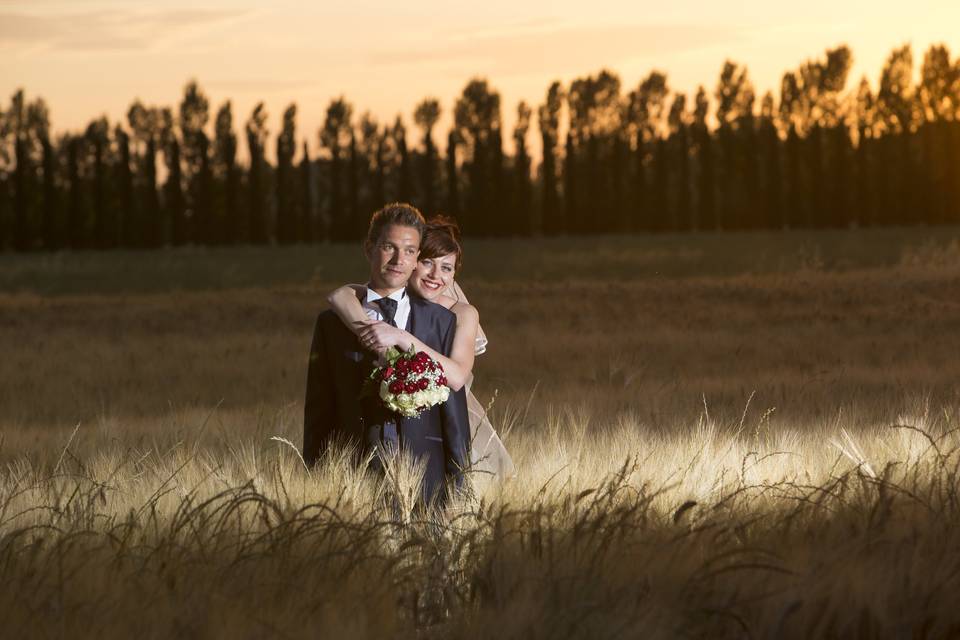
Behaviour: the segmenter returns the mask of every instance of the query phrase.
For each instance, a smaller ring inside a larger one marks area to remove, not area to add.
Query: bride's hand
[[[409,334],[404,331],[385,322],[370,320],[358,334],[361,345],[365,348],[376,353],[381,354],[390,347],[397,347],[406,350],[410,345]]]

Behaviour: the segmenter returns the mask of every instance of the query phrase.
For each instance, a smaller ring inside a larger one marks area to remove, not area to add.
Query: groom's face
[[[396,290],[405,286],[416,264],[419,253],[420,235],[416,228],[402,225],[388,225],[381,233],[380,237],[374,245],[367,248],[367,255],[371,269],[371,283],[375,288]]]

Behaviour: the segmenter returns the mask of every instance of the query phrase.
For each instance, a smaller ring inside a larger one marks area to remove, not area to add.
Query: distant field
[[[518,462],[519,475],[502,490],[482,483],[477,498],[458,503],[439,529],[394,504],[407,482],[382,485],[332,460],[310,475],[276,435],[299,445],[306,358],[315,317],[333,286],[365,279],[359,247],[332,246],[0,256],[0,487],[0,572],[27,587],[0,595],[0,611],[20,636],[59,635],[64,624],[108,636],[237,635],[388,637],[674,637],[678,635],[804,637],[892,634],[945,637],[960,630],[952,599],[960,585],[960,434],[960,228],[468,241],[461,283],[478,308],[491,348],[477,362],[477,391]]]
[[[648,236],[607,236],[514,240],[467,239],[463,279],[467,282],[504,282],[539,283],[552,278],[627,281],[667,278],[712,277],[788,273],[803,269],[842,271],[897,266],[916,257],[922,260],[956,259],[960,227],[932,228],[892,228],[845,231],[742,232],[715,234],[668,234]],[[28,292],[46,295],[133,293],[165,293],[173,291],[202,291],[323,284],[361,277],[365,267],[357,245],[315,245],[287,247],[190,248],[152,252],[129,251],[34,254],[0,254],[0,293]]]
[[[492,342],[489,353],[478,359],[477,389],[487,398],[497,391],[494,413],[528,406],[530,420],[568,409],[586,409],[603,424],[629,412],[650,427],[684,427],[707,406],[721,415],[739,415],[751,393],[753,410],[777,409],[770,419],[813,424],[833,420],[840,409],[871,422],[912,398],[952,399],[960,367],[954,354],[960,353],[960,229],[594,238],[468,243],[462,281]],[[280,411],[289,436],[295,436],[314,316],[324,307],[324,294],[340,283],[363,280],[365,267],[355,246],[310,247],[0,256],[0,330],[5,356],[0,364],[0,425],[67,429],[114,420],[144,425],[149,434],[176,412],[219,406],[217,415],[240,412],[244,430]]]

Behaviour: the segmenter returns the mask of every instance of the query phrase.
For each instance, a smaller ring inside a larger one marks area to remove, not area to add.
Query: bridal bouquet
[[[411,345],[410,351],[402,352],[392,347],[385,352],[386,364],[375,369],[370,376],[370,381],[378,387],[378,393],[386,408],[405,417],[416,417],[424,410],[448,400],[450,390],[441,365],[424,352],[416,352]]]

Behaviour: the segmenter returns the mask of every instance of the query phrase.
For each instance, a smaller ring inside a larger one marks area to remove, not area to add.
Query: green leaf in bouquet
[[[390,347],[385,351],[384,356],[386,360],[391,366],[395,364],[398,359],[403,355],[396,347]]]

